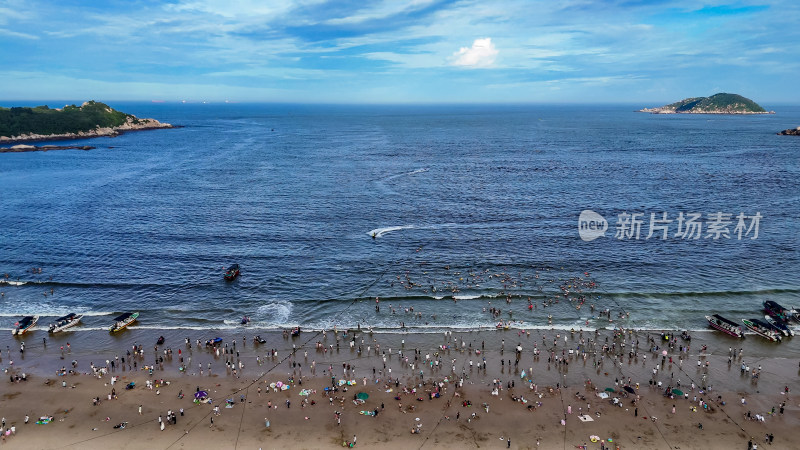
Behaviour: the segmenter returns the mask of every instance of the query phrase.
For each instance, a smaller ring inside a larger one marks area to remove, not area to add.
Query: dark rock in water
[[[794,129],[786,129],[776,134],[780,135],[796,135],[796,136],[800,135],[800,127],[798,127]]]
[[[84,145],[82,146],[66,146],[50,145],[40,146],[26,145],[22,144],[9,147],[0,147],[0,153],[28,152],[37,151],[64,150],[74,149],[81,150],[91,150],[96,148],[96,147]]]

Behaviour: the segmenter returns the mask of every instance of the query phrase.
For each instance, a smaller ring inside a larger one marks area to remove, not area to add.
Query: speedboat
[[[775,329],[782,333],[786,336],[793,336],[794,332],[784,323],[768,315],[765,315],[765,321],[769,324]]]
[[[742,319],[742,321],[748,329],[765,338],[776,343],[781,341],[780,333],[777,331],[770,325],[758,319]]]
[[[214,347],[220,344],[223,340],[221,337],[215,337],[217,338],[207,340],[205,345],[207,346],[205,347]]]
[[[739,325],[734,322],[723,317],[718,314],[714,314],[713,316],[705,316],[710,326],[718,330],[735,337],[740,338],[744,338],[744,333],[742,329]]]
[[[114,319],[114,324],[110,328],[111,333],[122,331],[132,323],[136,321],[139,315],[139,312],[128,312],[122,314]]]
[[[764,311],[771,316],[781,321],[785,322],[788,320],[787,315],[787,310],[776,302],[768,300],[763,303]]]
[[[70,313],[66,315],[58,318],[54,322],[50,324],[49,331],[51,333],[56,333],[65,330],[74,326],[78,325],[83,315],[79,315],[75,313]]]
[[[37,316],[26,316],[21,319],[15,323],[15,327],[12,331],[12,335],[21,335],[25,333],[35,326],[39,318],[38,314]]]
[[[227,281],[231,281],[238,277],[240,274],[240,268],[238,264],[232,264],[227,270],[224,275],[224,279]]]

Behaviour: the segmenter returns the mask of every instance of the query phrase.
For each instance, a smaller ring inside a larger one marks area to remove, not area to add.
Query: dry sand
[[[624,356],[615,363],[612,351],[602,352],[606,337],[619,355],[622,341],[608,332],[583,334],[584,346],[578,333],[551,330],[519,334],[519,330],[423,335],[358,333],[352,351],[348,343],[354,334],[305,332],[293,340],[276,333],[262,334],[269,342],[255,346],[250,339],[242,348],[242,334],[224,336],[232,353],[219,355],[195,344],[195,335],[189,348],[174,329],[156,354],[153,344],[160,331],[132,329],[100,349],[91,347],[89,342],[105,342],[108,333],[98,331],[75,333],[49,339],[48,346],[32,344],[46,335],[41,330],[25,337],[28,344],[21,360],[18,340],[7,337],[0,341],[5,378],[0,384],[0,414],[17,432],[0,443],[0,448],[158,448],[244,449],[291,448],[339,448],[357,436],[357,448],[506,448],[509,437],[513,448],[572,449],[586,443],[589,449],[601,449],[601,442],[591,443],[591,434],[605,439],[605,448],[638,449],[745,449],[751,435],[760,448],[798,449],[791,432],[800,422],[798,399],[798,360],[783,358],[779,349],[752,354],[763,345],[752,336],[741,342],[710,333],[697,333],[682,365],[678,364],[680,339],[669,353],[674,362],[663,367],[655,377],[665,386],[678,380],[689,398],[668,399],[649,384],[663,348],[651,353],[648,348],[648,336],[664,347],[658,333],[626,334]],[[610,386],[619,392],[629,376],[636,393],[620,399],[622,408],[595,394]],[[117,355],[126,357],[125,370],[118,364],[105,375],[93,375],[89,365],[104,366]],[[325,388],[331,385],[330,366],[336,379],[356,380],[356,386],[341,386],[330,403]],[[137,368],[129,370],[125,352],[136,342],[144,344],[144,358],[136,358]],[[184,407],[184,415],[160,431],[158,418]],[[740,372],[741,361],[762,369],[757,382]],[[174,353],[150,374],[141,367],[152,364],[169,347]],[[76,358],[78,375],[56,376],[56,369],[69,364]],[[213,404],[192,403],[197,388],[209,391]],[[729,346],[744,347],[743,356],[727,366]],[[293,378],[290,389],[274,392],[269,383],[286,382]],[[225,367],[226,359],[246,366],[235,375]],[[744,418],[746,411],[766,415],[764,423]],[[361,391],[370,395],[363,404],[354,404],[354,396]],[[111,376],[116,376],[116,399],[109,400]],[[714,390],[698,392],[704,374]],[[515,367],[515,345],[524,347],[519,365]],[[638,356],[629,360],[628,353],[638,338]],[[149,389],[144,384],[162,379],[170,383]],[[26,374],[27,382],[11,382],[8,376]],[[34,424],[42,416],[53,416],[52,424]],[[563,353],[568,365],[547,360]],[[344,377],[342,364],[350,364],[354,374]],[[425,356],[442,361],[431,370]],[[765,433],[776,436],[772,445],[764,445]],[[441,383],[440,397],[431,399],[429,394]],[[698,406],[700,397],[709,402],[708,412]],[[60,348],[69,339],[72,345],[62,355]],[[271,348],[278,348],[277,358],[266,356]],[[377,418],[358,413],[379,410]],[[498,395],[493,395],[493,380],[499,381]],[[137,384],[131,391],[123,388],[131,380]],[[579,420],[579,413],[588,414],[592,421]],[[488,370],[477,368],[485,356]],[[309,396],[300,396],[302,388],[314,391]],[[128,422],[125,429],[112,428],[120,422]],[[224,406],[228,397],[234,401],[232,409]],[[533,355],[534,345],[542,351],[538,358]],[[187,371],[178,370],[183,356]],[[711,365],[698,369],[697,360]],[[237,339],[238,358],[231,345]],[[214,415],[213,406],[220,406],[220,415]],[[337,424],[336,411],[341,412],[341,424]],[[329,351],[317,350],[318,341]],[[702,344],[710,346],[706,352],[699,351]],[[581,348],[570,357],[568,349]]]

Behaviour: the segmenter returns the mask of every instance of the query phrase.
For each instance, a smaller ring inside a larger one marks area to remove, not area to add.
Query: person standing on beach
[[[139,405],[138,410],[139,415],[142,415],[142,405]]]

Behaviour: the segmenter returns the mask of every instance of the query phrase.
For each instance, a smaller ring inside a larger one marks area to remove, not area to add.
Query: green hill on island
[[[89,101],[80,106],[70,105],[60,109],[51,109],[47,106],[0,108],[0,136],[17,136],[31,133],[41,135],[61,134],[85,132],[98,128],[111,128],[123,125],[131,118],[137,120],[134,116],[114,110],[104,103]]]
[[[133,115],[118,111],[101,102],[87,101],[80,106],[68,105],[59,109],[52,109],[47,106],[0,108],[0,142],[9,142],[54,139],[71,139],[102,136],[116,136],[121,132],[144,129],[173,128],[170,124],[161,123],[153,119],[140,119]]]
[[[657,108],[645,108],[639,111],[661,114],[679,113],[698,114],[766,114],[773,113],[767,111],[762,107],[753,101],[747,98],[737,94],[723,93],[719,93],[708,97],[697,97],[689,98]]]

